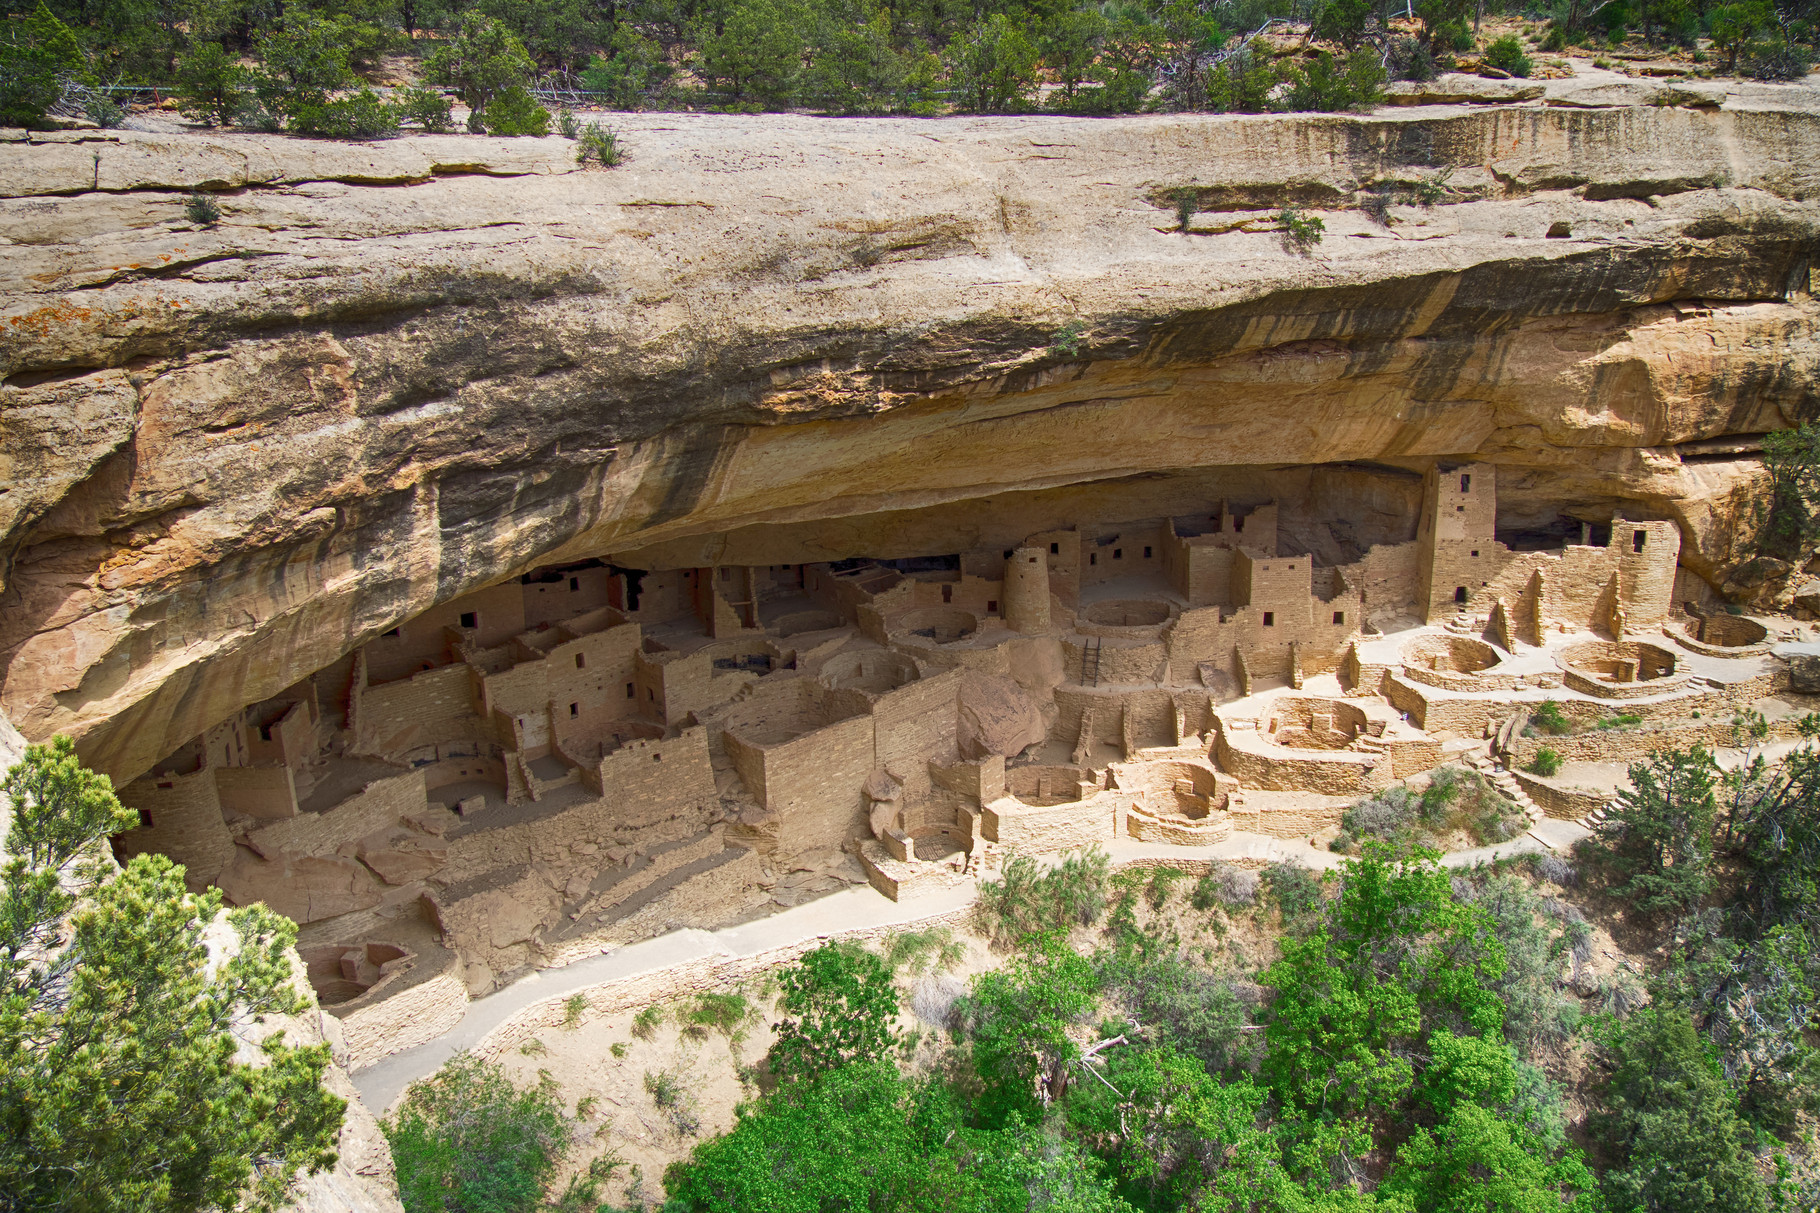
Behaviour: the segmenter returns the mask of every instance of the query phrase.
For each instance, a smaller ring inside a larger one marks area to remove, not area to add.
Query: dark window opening
[[[1114,560],[1122,559],[1122,549],[1115,548],[1112,555]]]
[[[948,604],[952,602],[952,585],[942,585],[942,600],[944,604]]]
[[[1143,550],[1143,556],[1145,559],[1149,559],[1153,557],[1153,550],[1151,546],[1145,546]]]
[[[1244,528],[1244,517],[1235,517],[1233,529],[1235,533],[1242,532]]]
[[[1263,626],[1268,627],[1274,626],[1274,612],[1265,612],[1263,616]]]
[[[1090,566],[1097,565],[1097,553],[1090,553]]]
[[[653,753],[653,762],[661,762],[662,757],[661,753]]]
[[[1460,477],[1460,489],[1461,493],[1470,493],[1471,479],[1470,474],[1462,474]]]
[[[1014,556],[1014,550],[1005,550],[1003,554],[1003,558],[1008,560]]]
[[[1644,550],[1647,538],[1647,532],[1643,530],[1634,530],[1632,540],[1633,552],[1640,553]]]
[[[635,699],[635,683],[629,683],[625,685],[626,693],[626,697]]]
[[[169,790],[174,788],[174,782],[166,781],[159,781],[156,786],[161,789]]]
[[[1059,542],[1052,542],[1050,545],[1050,554],[1055,555],[1059,555]]]
[[[1028,563],[1035,564],[1038,562],[1039,557],[1032,557],[1028,559]]]
[[[1472,557],[1477,558],[1480,556],[1480,552],[1478,550],[1474,550],[1470,553]]]
[[[267,724],[259,727],[261,739],[268,742],[272,741],[272,736],[271,725]]]
[[[987,611],[990,613],[996,613],[998,610],[998,604],[997,600],[988,600],[987,605]]]
[[[459,625],[465,629],[472,629],[477,627],[477,612],[462,612],[459,617]]]
[[[141,828],[149,829],[153,828],[154,824],[152,815],[149,810],[141,809],[138,812],[138,817]]]
[[[647,693],[648,701],[655,702],[655,694],[654,690],[648,690]]]
[[[579,704],[572,702],[569,706],[570,716],[573,718],[579,716]]]
[[[571,577],[569,580],[569,588],[571,592],[578,592],[581,587],[579,577]]]
[[[1455,604],[1463,604],[1467,602],[1468,593],[1466,586],[1460,586],[1455,588],[1454,597]]]
[[[578,669],[585,669],[585,654],[579,653],[574,654],[575,666]]]
[[[1343,611],[1337,611],[1333,613],[1333,625],[1344,625],[1345,621],[1345,615]]]
[[[719,571],[720,579],[724,581],[730,580],[731,574],[731,568],[722,567]]]
[[[1465,508],[1462,504],[1456,507],[1456,512],[1465,512]]]

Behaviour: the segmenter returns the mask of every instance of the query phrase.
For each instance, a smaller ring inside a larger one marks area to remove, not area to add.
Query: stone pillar
[[[1002,593],[1005,621],[1013,630],[1027,634],[1045,634],[1051,627],[1049,581],[1046,554],[1040,547],[1019,547],[1005,564]]]

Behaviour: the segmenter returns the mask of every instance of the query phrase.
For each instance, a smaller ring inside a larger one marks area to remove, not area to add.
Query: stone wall
[[[492,741],[491,731],[480,715],[479,689],[474,671],[464,663],[432,669],[397,682],[354,689],[359,702],[353,715],[358,724],[352,748],[355,753],[402,757],[415,749],[450,740]]]
[[[330,855],[345,843],[397,824],[405,818],[428,809],[423,772],[412,768],[374,780],[326,812],[301,815],[257,828],[248,837],[261,853],[283,852],[292,855]]]
[[[266,766],[240,767],[216,767],[214,773],[221,810],[231,813],[238,813],[258,819],[279,819],[297,816],[299,809],[292,773],[286,766]]]
[[[163,853],[186,867],[186,879],[196,888],[213,881],[234,855],[234,845],[222,815],[214,768],[207,768],[185,775],[158,774],[143,776],[119,791],[123,805],[140,813],[141,826],[116,836],[115,846],[122,859],[143,853]]]

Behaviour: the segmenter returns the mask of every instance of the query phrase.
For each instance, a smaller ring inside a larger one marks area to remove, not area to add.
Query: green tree
[[[787,107],[795,98],[806,61],[811,13],[796,0],[738,0],[717,27],[706,23],[697,31],[698,71],[711,89],[723,93],[732,106]]]
[[[246,70],[218,42],[203,42],[177,61],[175,94],[181,113],[208,126],[225,126],[231,124],[241,112],[249,98]]]
[[[478,133],[484,129],[483,112],[495,97],[514,86],[522,87],[528,82],[534,63],[520,39],[499,21],[472,10],[463,17],[459,32],[431,54],[424,64],[423,75],[425,82],[454,90],[461,102],[469,107],[468,130]]]
[[[431,1078],[412,1085],[396,1115],[382,1125],[394,1154],[402,1203],[407,1213],[525,1213],[542,1207],[544,1192],[568,1151],[572,1130],[551,1084],[519,1090],[498,1065],[460,1053]]]
[[[1626,879],[1613,892],[1645,913],[1693,909],[1713,888],[1712,864],[1718,771],[1709,752],[1698,744],[1689,750],[1658,751],[1628,768],[1631,787],[1619,794],[1615,808],[1599,827],[1596,836],[1605,847],[1608,861]]]
[[[35,128],[43,124],[51,108],[61,99],[67,82],[86,73],[86,58],[70,29],[39,0],[29,13],[0,22],[0,124]]]
[[[1037,1117],[1047,1105],[1063,1096],[1069,1087],[1069,1069],[1078,1061],[1081,1049],[1071,1034],[1089,1019],[1094,1007],[1096,985],[1091,964],[1056,936],[1043,938],[1001,970],[977,975],[961,1009],[970,1033],[973,1065],[985,1089],[980,1107],[988,1123],[1002,1123],[1007,1116]]]
[[[664,59],[663,47],[629,26],[621,25],[614,29],[608,53],[596,56],[578,76],[583,88],[605,94],[604,103],[610,108],[628,110],[640,109],[645,103],[648,95],[662,90],[674,72]]]
[[[268,1015],[304,1013],[288,959],[296,927],[259,905],[222,914],[219,893],[186,894],[182,869],[161,856],[138,856],[124,872],[110,873],[104,838],[136,822],[114,797],[107,779],[82,769],[67,737],[30,748],[0,787],[13,806],[0,904],[0,1208],[92,1212],[273,1209],[297,1174],[330,1166],[345,1104],[322,1088],[329,1048],[287,1046],[274,1031],[259,1044],[260,1064],[241,1063],[236,1032],[255,1032]],[[212,959],[205,934],[232,949],[226,960]]]
[[[1685,1012],[1677,1007],[1653,1006],[1637,1011],[1627,1020],[1602,1024],[1596,1036],[1605,1077],[1601,1089],[1604,1106],[1594,1123],[1615,1163],[1603,1178],[1606,1191],[1615,1213],[1656,1213],[1760,1213],[1767,1208],[1764,1183],[1747,1149],[1749,1133],[1737,1113],[1737,1098]]]
[[[950,44],[947,52],[957,109],[980,113],[1007,113],[1025,109],[1038,78],[1039,50],[1020,24],[1000,12],[980,19]]]
[[[895,1042],[893,1024],[897,1011],[897,995],[890,968],[880,957],[850,942],[832,941],[809,952],[779,976],[782,993],[777,1004],[781,1014],[768,1060],[773,1074],[786,1081],[799,1081],[854,1062],[885,1060]]]

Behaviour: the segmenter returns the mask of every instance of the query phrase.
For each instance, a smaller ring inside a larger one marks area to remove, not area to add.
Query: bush
[[[1277,217],[1283,236],[1285,246],[1299,255],[1308,255],[1322,241],[1325,228],[1324,222],[1317,216],[1306,215],[1297,208],[1284,208]]]
[[[1792,81],[1804,79],[1812,69],[1813,57],[1808,50],[1790,42],[1755,43],[1746,47],[1743,53],[1743,73],[1753,79],[1763,81]]]
[[[398,128],[398,113],[370,89],[362,89],[354,93],[319,104],[300,104],[291,108],[289,126],[295,133],[334,139],[363,140],[395,134]]]
[[[1572,725],[1562,712],[1560,705],[1552,700],[1544,700],[1531,714],[1527,725],[1540,732],[1555,736],[1566,735],[1572,731]]]
[[[895,1040],[893,1025],[898,1007],[891,969],[881,958],[854,944],[836,941],[818,947],[780,975],[783,992],[777,1004],[784,1017],[777,1025],[775,1039],[768,1056],[771,1072],[784,1082],[810,1079],[845,1064],[885,1060]]]
[[[1321,879],[1314,873],[1296,863],[1278,862],[1267,866],[1262,875],[1262,881],[1268,897],[1274,902],[1285,919],[1296,919],[1312,912],[1324,904]]]
[[[414,88],[404,91],[396,97],[395,105],[399,118],[416,123],[422,130],[432,133],[445,133],[453,129],[452,108],[450,100],[440,92],[432,89]]]
[[[1558,22],[1552,22],[1547,33],[1540,44],[1540,49],[1547,52],[1556,53],[1564,51],[1568,44],[1567,34],[1564,25]]]
[[[219,221],[221,215],[219,207],[213,198],[200,191],[191,191],[184,201],[183,208],[185,216],[190,222],[204,226],[211,226]]]
[[[1270,94],[1283,79],[1283,75],[1269,57],[1255,51],[1248,45],[1233,52],[1207,73],[1205,88],[1207,108],[1215,112],[1263,113],[1270,107]]]
[[[84,103],[84,115],[103,129],[114,129],[121,126],[126,116],[126,110],[104,94],[96,93]]]
[[[1518,77],[1528,77],[1533,66],[1519,38],[1513,34],[1508,34],[1495,40],[1485,49],[1483,60],[1488,65]]]
[[[34,128],[44,125],[50,110],[63,98],[66,83],[86,73],[86,58],[71,31],[40,0],[24,18],[0,22],[0,125]]]
[[[250,99],[246,71],[219,43],[201,42],[187,55],[178,60],[174,92],[181,114],[210,127],[229,125],[238,119]]]
[[[1291,66],[1287,74],[1288,89],[1283,96],[1282,108],[1292,111],[1337,112],[1373,106],[1382,100],[1386,72],[1375,52],[1360,50],[1352,53],[1340,64],[1331,53],[1322,52],[1315,61],[1304,68]]]
[[[499,92],[485,107],[481,114],[480,123],[487,133],[498,136],[544,136],[550,133],[550,114],[522,86],[514,85]]]
[[[623,161],[624,155],[616,132],[602,127],[597,123],[591,122],[582,127],[577,137],[577,163],[585,165],[591,158],[605,167],[615,167]]]
[[[977,113],[1013,113],[1029,107],[1027,97],[1038,81],[1039,56],[1035,45],[1026,35],[1022,24],[1001,13],[992,13],[955,37],[948,50],[956,108]]]
[[[464,14],[459,32],[444,43],[424,63],[423,78],[427,83],[453,89],[469,110],[468,129],[477,133],[485,129],[483,113],[504,91],[516,87],[522,89],[535,65],[520,39],[503,24],[474,10]]]
[[[461,1053],[434,1076],[411,1087],[395,1117],[382,1124],[394,1155],[401,1203],[407,1213],[527,1213],[540,1207],[546,1188],[568,1151],[572,1129],[551,1083],[520,1091],[498,1065]]]
[[[1417,82],[1433,81],[1438,71],[1433,51],[1416,38],[1405,36],[1393,39],[1389,47],[1386,65],[1393,79]]]
[[[1075,925],[1088,926],[1097,921],[1106,907],[1111,862],[1103,851],[1095,846],[1047,871],[1032,856],[1014,855],[1005,863],[999,880],[981,884],[975,911],[981,930],[997,943],[1015,942],[1026,937]]]
[[[1551,777],[1559,773],[1562,766],[1562,760],[1558,752],[1550,748],[1545,747],[1538,750],[1527,769],[1534,774],[1546,777]]]

